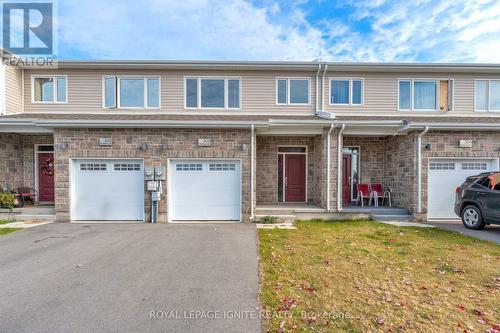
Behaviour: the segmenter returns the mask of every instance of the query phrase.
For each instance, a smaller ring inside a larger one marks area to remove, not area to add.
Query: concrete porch
[[[0,209],[0,220],[5,221],[28,222],[39,223],[50,222],[54,222],[55,218],[55,210],[54,206],[40,206],[34,205],[32,206],[28,206],[21,208],[15,208],[11,211],[8,209]]]

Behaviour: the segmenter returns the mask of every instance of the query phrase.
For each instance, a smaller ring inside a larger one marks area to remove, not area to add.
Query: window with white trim
[[[475,80],[475,111],[500,111],[500,80]]]
[[[400,79],[398,82],[398,110],[405,110],[430,111],[449,111],[452,109],[453,101],[453,80],[415,79]]]
[[[277,78],[276,81],[276,103],[279,105],[293,105],[310,104],[310,80],[301,78]]]
[[[447,170],[455,170],[455,163],[445,162],[431,162],[429,165],[429,169],[432,170],[438,170],[442,171]]]
[[[84,163],[80,164],[80,170],[83,171],[106,171],[107,169],[107,165],[102,163]]]
[[[241,109],[241,82],[240,78],[230,77],[187,77],[185,80],[185,108],[201,108],[234,109]]]
[[[203,169],[202,164],[194,164],[196,163],[185,164],[179,163],[181,164],[176,164],[176,171],[202,171]]]
[[[209,171],[235,171],[236,169],[236,165],[233,163],[219,163],[215,164],[210,164],[209,167]]]
[[[145,108],[158,109],[160,106],[160,77],[154,76],[148,76],[144,77],[140,76],[105,76],[103,79],[103,108]]]
[[[140,164],[134,163],[118,163],[114,164],[114,171],[140,171],[141,169],[141,168]]]
[[[362,105],[363,103],[364,80],[357,78],[335,78],[330,80],[330,104],[335,105]]]
[[[487,170],[487,163],[481,162],[465,162],[461,164],[461,169],[464,170]]]
[[[34,76],[32,80],[32,102],[37,103],[67,103],[67,76],[54,75],[56,76]]]

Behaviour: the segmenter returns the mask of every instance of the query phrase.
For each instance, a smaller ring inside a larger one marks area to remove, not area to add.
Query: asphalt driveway
[[[186,332],[260,332],[261,325],[258,315],[258,270],[255,226],[238,224],[215,225],[86,224],[53,223],[0,237],[0,327],[3,332],[163,332],[167,331]]]
[[[463,226],[462,222],[458,221],[444,221],[440,222],[430,222],[428,223],[443,229],[464,234],[465,235],[477,238],[483,240],[494,242],[500,245],[500,225],[488,225],[482,230],[472,230],[468,229]]]

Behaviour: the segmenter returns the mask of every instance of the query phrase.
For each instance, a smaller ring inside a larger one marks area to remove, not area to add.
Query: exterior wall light
[[[425,147],[426,150],[432,150],[432,144],[428,143],[430,144],[426,144]]]
[[[63,150],[68,149],[69,145],[68,143],[64,142],[62,143],[57,144],[56,148],[57,147],[59,149]]]
[[[141,143],[139,146],[139,150],[144,151],[148,149],[148,144],[146,143]]]

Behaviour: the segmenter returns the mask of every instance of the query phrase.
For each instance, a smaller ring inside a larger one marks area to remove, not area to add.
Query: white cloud
[[[408,1],[384,0],[352,0],[343,3],[352,10],[349,16],[332,17],[337,13],[326,13],[321,17],[310,20],[304,0],[285,0],[281,1],[261,0],[258,6],[246,0],[211,1],[207,0],[145,0],[139,1],[107,0],[88,0],[82,1],[60,0],[60,50],[65,56],[111,59],[203,59],[274,60],[312,60],[319,57],[330,60],[341,61],[453,61],[500,62],[500,0],[466,0],[444,1],[420,0]],[[360,21],[371,29],[367,32],[359,28]],[[322,6],[324,2],[318,1],[316,6]]]

